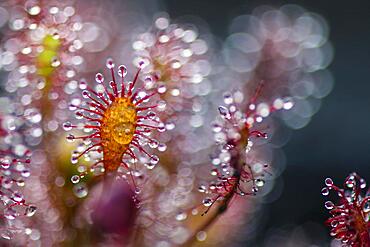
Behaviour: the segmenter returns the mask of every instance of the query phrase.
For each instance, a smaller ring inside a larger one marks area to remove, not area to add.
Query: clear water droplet
[[[167,87],[165,85],[161,85],[157,88],[157,92],[160,94],[162,94],[166,92],[167,91]]]
[[[330,223],[333,228],[337,227],[338,225],[338,221],[333,220],[331,223]]]
[[[4,158],[0,160],[1,166],[3,169],[8,169],[10,166],[12,162],[10,159]]]
[[[181,212],[176,215],[176,220],[178,221],[182,221],[186,219],[187,218],[187,214],[183,212]]]
[[[68,142],[74,142],[75,140],[75,136],[73,134],[69,134],[66,138]]]
[[[223,117],[227,119],[230,119],[231,117],[229,110],[225,107],[223,106],[219,106],[218,108],[219,112],[221,115]]]
[[[329,210],[333,209],[334,207],[334,203],[330,201],[326,201],[325,204],[325,208]]]
[[[207,233],[204,231],[199,231],[196,235],[197,240],[200,241],[205,241],[207,237]]]
[[[256,186],[259,187],[263,187],[265,183],[266,182],[262,179],[256,179],[255,182]]]
[[[73,155],[71,158],[71,163],[73,164],[77,164],[78,163],[78,159],[76,155]]]
[[[233,102],[233,98],[230,92],[228,92],[223,95],[224,99],[224,103],[228,105],[232,104]]]
[[[360,188],[362,189],[366,188],[366,182],[362,177],[360,180]]]
[[[326,178],[325,181],[325,185],[329,187],[333,186],[333,180],[330,178]]]
[[[145,167],[150,170],[154,169],[156,165],[151,163],[147,163],[146,162]]]
[[[167,147],[167,145],[163,143],[161,143],[159,144],[157,150],[158,148],[158,151],[162,152],[166,151]]]
[[[159,160],[159,157],[155,155],[152,155],[150,159],[150,163],[154,165],[158,164]]]
[[[221,125],[217,123],[213,123],[212,126],[212,128],[213,132],[217,133],[221,131],[222,129],[222,125]]]
[[[4,239],[9,240],[13,238],[13,234],[12,232],[8,230],[3,230],[5,231],[1,232],[1,237]]]
[[[33,216],[36,212],[37,211],[37,207],[32,205],[29,205],[26,209],[25,215],[28,217],[29,217]]]
[[[218,174],[218,170],[216,169],[212,169],[211,172],[212,177],[213,176],[217,176]]]
[[[86,90],[85,89],[82,93],[83,98],[85,98],[86,99],[90,97],[90,92]]]
[[[81,183],[76,185],[75,185],[73,189],[74,193],[78,198],[82,198],[87,196],[88,194],[88,190],[85,184]]]
[[[16,211],[12,208],[6,208],[4,211],[4,217],[10,220],[14,220],[15,219],[17,215]]]
[[[76,105],[72,104],[71,104],[67,107],[69,107],[69,110],[73,111],[77,109]]]
[[[135,188],[135,192],[134,190],[135,194],[140,194],[141,192],[140,188],[136,187],[138,188]]]
[[[81,178],[77,175],[73,175],[71,178],[71,182],[75,184],[79,183],[80,179]]]
[[[107,59],[106,64],[106,65],[108,69],[112,69],[116,66],[115,65],[112,59],[111,58]]]
[[[127,70],[126,66],[122,65],[121,64],[118,68],[118,75],[121,77],[125,77],[127,74]]]
[[[326,196],[329,195],[329,189],[326,187],[324,187],[321,191],[322,195]]]
[[[29,177],[30,175],[30,171],[28,169],[24,169],[21,174],[23,177]]]
[[[63,128],[65,131],[69,131],[72,130],[72,126],[71,122],[67,122],[63,123]]]
[[[34,16],[39,14],[41,11],[41,10],[40,6],[36,5],[28,7],[27,6],[27,11],[30,15]]]
[[[203,205],[207,207],[211,206],[212,204],[212,199],[208,198],[205,198],[203,201]]]
[[[198,191],[202,193],[205,193],[207,191],[207,187],[205,185],[201,185],[198,187]]]
[[[18,179],[17,182],[16,182],[19,187],[23,187],[25,185],[25,181],[22,179]]]
[[[13,200],[16,202],[21,202],[25,199],[23,199],[23,195],[19,192],[14,192],[13,195]]]
[[[80,81],[79,83],[79,87],[81,90],[85,90],[87,87],[87,83],[84,81]]]
[[[292,99],[288,97],[289,98],[286,98],[282,101],[284,101],[283,108],[286,110],[290,110],[294,105],[294,103]]]
[[[95,77],[96,82],[99,83],[103,83],[104,82],[104,78],[102,74],[101,73],[97,73]]]
[[[257,193],[259,189],[257,188],[259,187],[253,186],[252,188],[252,192],[255,193]]]
[[[175,128],[175,124],[171,122],[167,122],[165,125],[165,128],[168,130],[173,130]]]
[[[354,176],[351,176],[347,179],[346,179],[345,183],[348,188],[352,188],[354,187],[356,183],[355,178]]]
[[[151,76],[147,76],[146,78],[145,76],[144,83],[147,84],[154,82],[153,81],[153,80]]]
[[[153,149],[158,147],[159,146],[159,142],[156,140],[151,140],[153,141],[149,141],[149,143],[148,143],[150,148],[152,148]]]

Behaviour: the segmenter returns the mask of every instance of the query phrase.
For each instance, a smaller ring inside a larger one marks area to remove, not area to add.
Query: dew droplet
[[[162,123],[158,124],[158,127],[157,128],[159,132],[165,132],[166,130],[165,125]]]
[[[107,59],[106,64],[106,65],[108,69],[112,69],[116,66],[115,65],[112,59],[111,58]]]
[[[154,165],[158,164],[159,160],[159,157],[155,155],[152,155],[150,159],[150,163]]]
[[[12,187],[13,183],[13,181],[11,179],[7,178],[3,178],[1,182],[1,186],[6,189],[10,189]]]
[[[330,223],[333,228],[336,228],[334,227],[338,226],[338,221],[333,220],[331,223]]]
[[[366,188],[366,182],[362,177],[360,180],[360,188],[362,189]]]
[[[37,211],[37,207],[32,205],[29,205],[26,209],[25,215],[29,217],[33,216],[36,212]]]
[[[32,6],[27,8],[27,11],[29,14],[34,16],[39,14],[41,12],[41,8],[39,6],[35,5],[36,6]]]
[[[222,125],[221,125],[217,123],[213,123],[212,126],[212,128],[213,132],[217,133],[221,131],[222,129]]]
[[[294,103],[291,98],[285,98],[284,101],[283,108],[286,110],[290,110],[294,105]]]
[[[166,109],[166,105],[167,105],[165,101],[164,100],[160,100],[159,102],[158,100],[157,107],[159,111],[164,111]]]
[[[1,165],[2,168],[7,169],[9,168],[11,164],[11,160],[5,158],[0,161]]]
[[[161,143],[159,144],[157,150],[158,148],[158,151],[162,152],[166,151],[167,147],[167,145],[163,143]]]
[[[259,190],[257,186],[253,186],[252,189],[252,191],[255,195]]]
[[[88,194],[88,190],[85,184],[81,183],[76,185],[75,185],[73,189],[74,193],[78,198],[82,198],[87,196]]]
[[[224,99],[224,103],[228,105],[232,104],[233,102],[233,98],[230,92],[227,92],[223,95]]]
[[[104,78],[102,74],[101,73],[97,73],[95,77],[96,82],[99,83],[103,83],[104,82]]]
[[[73,134],[69,134],[66,138],[68,142],[74,142],[75,140],[75,136]]]
[[[333,186],[333,180],[330,178],[326,178],[325,181],[326,186],[330,187]]]
[[[205,241],[207,237],[207,233],[204,231],[199,231],[196,235],[197,240],[200,241]]]
[[[161,85],[157,88],[157,92],[160,94],[162,94],[166,92],[167,91],[167,87],[165,85]]]
[[[158,147],[159,146],[159,142],[157,140],[153,140],[148,143],[150,148],[152,148],[153,149]]]
[[[89,98],[90,96],[90,92],[89,92],[86,90],[85,89],[82,93],[83,98]]]
[[[329,195],[329,189],[326,187],[324,187],[321,191],[322,195],[326,196]]]
[[[1,232],[1,237],[4,239],[9,240],[13,238],[13,234],[12,232],[8,230],[3,230],[5,231]]]
[[[211,171],[211,175],[214,176],[218,175],[218,170],[216,169],[212,169]]]
[[[329,210],[333,209],[334,207],[334,203],[330,201],[326,201],[325,204],[325,208]]]
[[[352,188],[354,187],[356,183],[355,178],[354,176],[350,176],[345,182],[345,183],[348,188]]]
[[[157,165],[151,163],[147,163],[146,162],[145,167],[150,170],[155,169],[153,168]]]
[[[211,206],[212,204],[212,199],[208,198],[205,198],[203,201],[203,205],[207,207]]]
[[[183,212],[181,212],[176,215],[176,220],[178,221],[182,221],[186,219],[187,218],[187,214]]]
[[[152,77],[148,76],[146,78],[145,76],[144,83],[147,84],[151,84],[153,81]]]
[[[126,66],[122,65],[121,64],[118,68],[118,75],[121,77],[125,77],[127,74],[127,70]]]
[[[66,131],[70,131],[72,129],[72,125],[71,122],[67,122],[63,123],[63,129]],[[68,141],[68,138],[67,139]]]
[[[59,66],[61,64],[60,60],[57,59],[59,58],[53,58],[51,62],[51,66],[55,68]]]
[[[256,186],[259,187],[263,187],[265,183],[266,182],[262,179],[256,179],[255,182]]]
[[[17,215],[16,211],[12,208],[6,208],[4,211],[4,217],[10,220],[14,220],[15,219]]]
[[[73,111],[77,109],[77,106],[73,104],[69,104],[68,108],[69,106],[69,110]]]
[[[87,84],[86,81],[80,81],[79,83],[79,87],[81,90],[85,90],[87,88]]]
[[[165,128],[168,130],[173,130],[175,128],[175,124],[171,122],[169,122],[165,124]]]
[[[138,188],[135,188],[135,192],[134,190],[135,194],[140,194],[141,192],[140,188],[136,187]]]
[[[16,202],[21,202],[25,199],[23,199],[23,195],[19,192],[14,192],[13,194],[13,198],[12,199]]]
[[[72,183],[76,184],[79,183],[80,179],[81,178],[77,175],[73,175],[71,178]]]
[[[202,193],[206,192],[207,191],[207,187],[205,185],[201,185],[198,187],[198,191]]]
[[[22,179],[18,179],[17,182],[16,182],[19,187],[23,187],[25,185],[25,181]]]
[[[23,177],[29,177],[30,175],[30,171],[28,169],[24,169],[21,174]]]
[[[225,107],[223,106],[219,106],[218,108],[219,112],[221,115],[222,116],[227,119],[230,119],[231,117],[229,110]]]
[[[77,164],[78,162],[78,158],[76,156],[72,156],[71,159],[71,163],[73,164]]]

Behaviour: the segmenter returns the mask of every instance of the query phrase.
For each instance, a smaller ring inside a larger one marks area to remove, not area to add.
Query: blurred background
[[[370,1],[366,0],[348,1],[335,0],[317,1],[240,0],[136,0],[126,1],[142,9],[136,11],[150,19],[155,10],[166,11],[173,20],[188,15],[200,17],[196,22],[208,26],[210,33],[216,36],[216,47],[222,47],[221,43],[230,35],[230,25],[236,16],[250,14],[257,7],[267,5],[278,8],[286,4],[296,4],[323,17],[327,22],[329,29],[329,39],[334,50],[334,57],[328,68],[334,79],[334,87],[328,96],[322,99],[320,110],[315,114],[307,125],[298,130],[286,130],[289,140],[283,148],[285,155],[285,169],[277,180],[272,191],[263,198],[261,203],[249,216],[249,222],[234,241],[227,246],[255,246],[259,247],[282,246],[300,246],[307,247],[322,246],[339,247],[339,243],[332,241],[329,235],[329,229],[323,224],[330,215],[324,207],[325,198],[320,194],[326,177],[331,177],[337,185],[341,185],[348,173],[356,171],[370,183],[370,84],[368,80],[370,69]],[[134,22],[125,23],[118,27],[126,39],[125,29],[130,30],[138,24]],[[121,0],[109,7],[114,8],[115,4],[124,6],[127,2]],[[122,48],[121,43],[117,41],[117,47]],[[114,32],[114,38],[120,37]],[[120,15],[125,16],[124,10]],[[115,40],[122,41],[122,37]]]
[[[264,204],[263,220],[258,223],[256,234],[246,234],[244,242],[234,245],[257,246],[297,246],[297,242],[302,241],[301,246],[336,246],[330,240],[328,232],[323,222],[328,218],[328,214],[323,205],[324,199],[320,192],[325,177],[332,177],[335,183],[339,185],[352,170],[357,172],[369,182],[370,176],[370,83],[368,79],[370,70],[370,0],[345,1],[330,0],[322,1],[300,1],[230,0],[226,1],[204,0],[192,0],[182,1],[168,0],[162,2],[163,6],[173,18],[185,15],[196,15],[207,21],[212,32],[222,40],[227,36],[229,23],[235,16],[252,12],[255,7],[265,4],[278,7],[284,4],[297,4],[324,17],[330,26],[330,39],[334,48],[334,58],[329,68],[333,75],[335,82],[333,90],[322,102],[321,108],[306,127],[297,131],[292,131],[290,140],[284,149],[286,156],[286,167],[273,192],[268,195]],[[291,238],[292,244],[287,240]]]

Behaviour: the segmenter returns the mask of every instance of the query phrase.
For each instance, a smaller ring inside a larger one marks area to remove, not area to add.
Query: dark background
[[[287,157],[287,167],[282,175],[284,187],[283,191],[279,199],[270,204],[266,205],[265,218],[256,237],[244,244],[250,246],[271,246],[266,244],[266,239],[270,237],[271,229],[284,228],[293,229],[295,225],[302,225],[306,232],[307,241],[314,246],[327,246],[329,239],[327,228],[315,229],[322,224],[329,215],[323,207],[324,199],[320,192],[325,178],[331,176],[336,184],[340,184],[350,172],[355,171],[370,182],[370,82],[369,78],[370,70],[370,1],[364,0],[344,1],[340,0],[310,1],[293,1],[203,0],[167,0],[162,2],[164,7],[169,13],[171,17],[179,17],[185,15],[198,15],[208,23],[212,32],[223,40],[228,34],[227,28],[234,17],[241,14],[249,14],[255,7],[266,4],[278,7],[287,3],[297,4],[324,17],[330,26],[330,38],[335,50],[334,60],[329,68],[335,79],[334,90],[323,100],[321,109],[305,128],[293,132],[290,140],[284,149]]]

